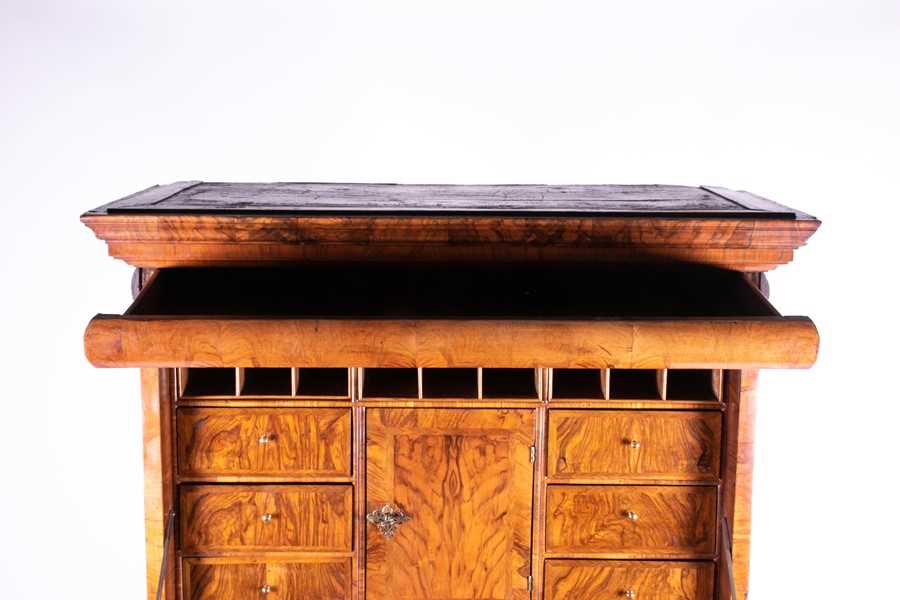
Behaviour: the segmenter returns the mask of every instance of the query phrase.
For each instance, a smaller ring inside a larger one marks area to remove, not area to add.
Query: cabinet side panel
[[[147,591],[148,600],[155,600],[164,547],[166,515],[174,505],[174,490],[172,453],[172,373],[170,369],[140,369],[143,427],[144,490],[146,561]],[[163,598],[167,600],[175,600],[175,567],[174,548],[171,544]]]
[[[754,447],[754,435],[758,371],[754,370],[728,371],[725,385],[727,402],[726,415],[726,455],[723,490],[723,512],[731,531],[735,586],[739,600],[745,600],[748,594]],[[720,578],[720,597],[728,598],[727,578],[722,572]]]

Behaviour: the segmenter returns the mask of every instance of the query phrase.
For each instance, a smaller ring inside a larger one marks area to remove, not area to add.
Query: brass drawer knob
[[[262,444],[267,444],[274,440],[276,435],[272,434],[265,434],[261,436],[260,436],[258,440],[259,444],[264,445]]]
[[[631,440],[630,439],[629,444],[632,449],[637,449],[641,448],[641,442],[638,440]]]
[[[265,595],[269,594],[272,590],[271,586],[267,584],[264,584],[260,589],[260,594]]]
[[[626,518],[633,522],[634,522],[638,521],[639,517],[639,515],[635,512],[631,511],[627,511],[625,514]]]
[[[261,520],[265,523],[269,523],[273,518],[273,514],[269,513],[266,513],[261,516]]]
[[[630,599],[630,600],[635,599],[637,595],[635,591],[630,589],[624,591],[623,594],[624,597]]]

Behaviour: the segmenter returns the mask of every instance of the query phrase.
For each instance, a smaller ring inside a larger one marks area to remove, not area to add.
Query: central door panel
[[[388,515],[406,514],[409,520],[396,524],[392,536],[380,530],[376,523],[367,522],[366,577],[366,597],[371,600],[500,600],[526,598],[530,565],[533,470],[530,447],[533,443],[535,423],[533,410],[388,408],[367,410],[367,444],[366,497],[367,513],[382,512],[371,519],[384,525],[384,506]]]

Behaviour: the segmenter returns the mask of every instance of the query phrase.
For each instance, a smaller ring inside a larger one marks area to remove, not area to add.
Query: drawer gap
[[[540,399],[540,378],[537,369],[513,368],[484,368],[482,376],[482,398]]]
[[[362,397],[367,398],[419,398],[419,370],[415,368],[361,368]]]
[[[178,373],[180,397],[236,396],[236,371],[232,368],[179,368]]]
[[[243,396],[291,396],[292,390],[291,368],[244,368],[239,370],[238,385],[238,395]]]
[[[424,368],[422,372],[423,398],[457,398],[476,399],[478,395],[478,373],[476,368]]]
[[[669,369],[667,380],[667,400],[688,400],[717,402],[720,396],[718,391],[721,378],[719,370],[696,369]]]
[[[613,369],[610,378],[610,399],[617,400],[662,400],[664,396],[665,384],[661,385],[658,371],[654,369]]]
[[[552,398],[561,399],[575,399],[602,400],[607,398],[609,369],[552,369],[551,377],[552,387]]]
[[[295,372],[295,396],[336,397],[349,398],[349,370],[345,368],[297,368]]]

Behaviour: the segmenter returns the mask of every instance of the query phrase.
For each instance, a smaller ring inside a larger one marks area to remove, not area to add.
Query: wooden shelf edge
[[[769,219],[635,217],[478,217],[314,216],[280,215],[257,216],[166,214],[85,214],[80,218],[108,248],[109,255],[136,267],[160,268],[184,266],[275,265],[290,262],[319,262],[361,260],[445,261],[476,262],[488,260],[527,261],[574,260],[596,262],[686,262],[749,272],[767,271],[792,261],[794,252],[806,243],[821,224],[815,218]],[[237,229],[242,234],[237,238],[231,233]]]

